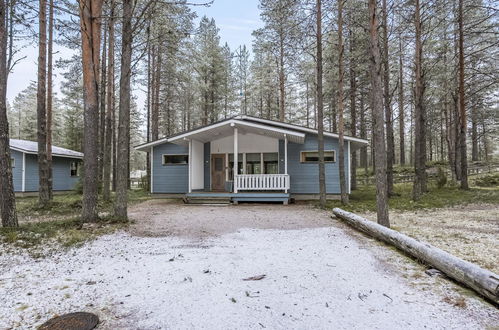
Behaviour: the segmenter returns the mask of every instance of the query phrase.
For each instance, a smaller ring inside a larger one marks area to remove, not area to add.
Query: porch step
[[[206,196],[185,196],[183,199],[185,204],[218,204],[222,205],[231,203],[231,198],[230,196],[226,197]]]

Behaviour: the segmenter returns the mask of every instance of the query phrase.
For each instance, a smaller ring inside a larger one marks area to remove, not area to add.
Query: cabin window
[[[232,153],[230,154],[229,155],[229,181],[231,181],[233,180],[233,176],[234,160],[234,154]],[[238,155],[238,173],[241,174],[243,173],[243,154],[241,153],[239,154]]]
[[[70,166],[70,175],[71,177],[75,177],[79,176],[79,162],[75,161],[71,161]]]
[[[14,168],[15,168],[15,159],[13,158],[11,158],[11,167]]]
[[[278,162],[278,153],[263,153],[263,157],[264,173],[267,174],[277,174],[279,173]]]
[[[163,155],[163,165],[183,165],[188,164],[188,155],[184,154],[180,154],[178,155]]]
[[[318,151],[302,151],[301,154],[301,162],[304,163],[317,163],[319,160],[319,155]],[[324,159],[326,163],[336,162],[336,152],[333,150],[326,150],[324,153]]]
[[[246,156],[246,174],[260,174],[262,173],[261,160],[261,154],[259,153],[247,153]]]

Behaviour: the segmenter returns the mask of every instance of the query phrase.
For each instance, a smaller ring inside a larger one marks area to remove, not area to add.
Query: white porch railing
[[[290,187],[290,176],[287,174],[242,174],[234,176],[234,192],[238,193],[238,190],[250,190],[254,191],[261,190],[283,190],[287,193]]]

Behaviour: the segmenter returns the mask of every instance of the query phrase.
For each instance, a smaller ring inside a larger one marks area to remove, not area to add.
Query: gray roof
[[[22,140],[14,139],[10,139],[10,148],[17,151],[23,152],[29,154],[38,154],[38,143],[33,141]],[[60,157],[79,158],[79,159],[83,158],[83,153],[59,147],[52,146],[52,155],[56,157]]]

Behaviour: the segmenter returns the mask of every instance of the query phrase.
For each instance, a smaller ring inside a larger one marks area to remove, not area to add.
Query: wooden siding
[[[73,190],[80,177],[71,177],[70,172],[70,163],[73,161],[81,162],[81,160],[62,157],[54,157],[52,165],[53,181],[53,191],[66,191]],[[34,192],[38,191],[39,185],[38,166],[37,155],[30,154],[26,154],[25,181],[25,192]]]
[[[294,194],[319,194],[318,171],[318,163],[300,163],[300,155],[301,151],[313,151],[318,149],[317,138],[315,135],[307,134],[305,140],[305,144],[288,143],[288,172],[291,181],[290,192]],[[325,164],[326,174],[326,190],[328,194],[340,194],[339,177],[339,172],[338,161]],[[334,138],[325,137],[325,150],[335,150],[338,154],[338,140]],[[348,142],[345,141],[345,169],[346,177],[348,178],[349,165],[348,160]],[[284,140],[280,144],[284,149]],[[348,182],[347,187],[348,190]]]
[[[178,165],[162,165],[162,154],[188,154],[188,147],[181,146],[170,143],[165,143],[160,145],[155,146],[153,150],[153,176],[154,174],[152,192],[155,193],[188,193],[188,164]]]
[[[11,158],[13,158],[15,163],[14,167],[12,169],[13,179],[14,191],[17,192],[21,192],[22,190],[22,179],[23,157],[23,153],[13,150],[11,150]]]
[[[211,187],[211,144],[212,143],[208,142],[204,144],[204,190],[206,191],[210,191]]]

